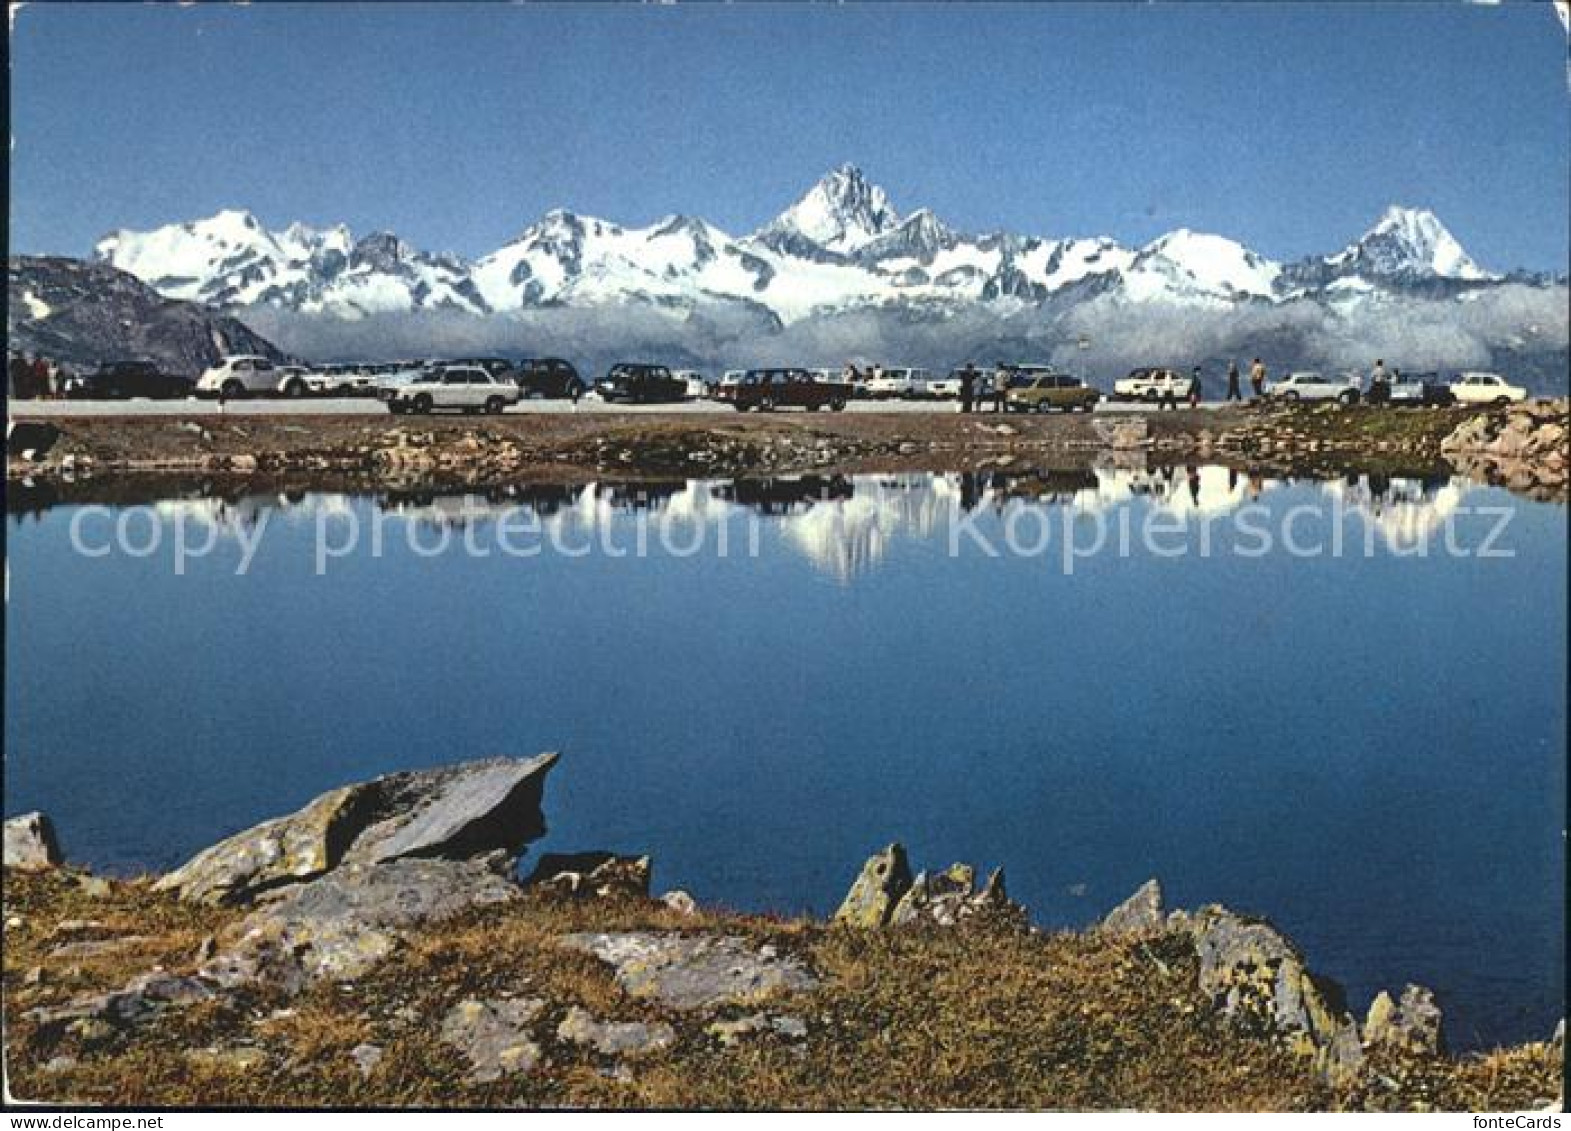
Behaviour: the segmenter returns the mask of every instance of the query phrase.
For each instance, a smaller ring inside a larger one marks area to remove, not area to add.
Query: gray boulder
[[[545,777],[558,758],[554,752],[527,759],[498,758],[421,771],[398,773],[328,791],[295,813],[261,823],[207,849],[158,881],[154,888],[201,902],[246,904],[278,888],[309,881],[345,864],[370,865],[405,857],[471,858],[499,850],[515,854],[545,830],[540,805]]]
[[[1132,934],[1155,933],[1166,929],[1167,922],[1164,910],[1163,893],[1159,882],[1154,878],[1149,880],[1103,918],[1097,928],[1107,933]]]
[[[558,941],[566,948],[589,953],[612,967],[619,986],[632,996],[656,1000],[678,1010],[697,1010],[725,1003],[750,1003],[781,993],[813,990],[820,983],[804,962],[769,945],[756,946],[742,937],[693,935],[656,932],[624,932],[620,933],[581,933],[564,936]]]
[[[41,812],[34,811],[4,820],[3,861],[5,867],[29,871],[46,870],[61,866],[62,859],[54,829],[48,817]]]

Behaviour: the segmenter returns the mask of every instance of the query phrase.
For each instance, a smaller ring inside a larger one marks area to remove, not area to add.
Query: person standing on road
[[[1202,398],[1202,380],[1201,367],[1197,366],[1192,369],[1191,383],[1189,397],[1190,408],[1198,407]]]
[[[976,390],[976,382],[977,374],[974,363],[968,362],[961,373],[961,412],[969,415],[972,411],[973,400]]]
[[[1240,383],[1240,372],[1236,360],[1230,361],[1227,374],[1227,388],[1226,401],[1242,401]]]
[[[1263,397],[1267,374],[1267,370],[1260,358],[1256,357],[1252,364],[1250,377],[1254,400]]]
[[[1177,406],[1176,393],[1176,377],[1172,370],[1164,370],[1162,380],[1162,391],[1158,410],[1166,409],[1176,411]]]
[[[35,355],[30,367],[30,383],[33,397],[41,399],[47,399],[50,393],[48,364],[42,355]]]
[[[997,365],[992,382],[992,390],[994,402],[994,411],[1001,414],[1006,411],[1006,398],[1008,379],[1008,373],[1004,364],[1001,360]]]

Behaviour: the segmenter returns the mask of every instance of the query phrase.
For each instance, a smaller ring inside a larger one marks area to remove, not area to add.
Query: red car
[[[731,404],[739,413],[749,410],[772,411],[778,408],[801,407],[811,412],[827,406],[833,411],[842,411],[853,395],[850,384],[815,380],[807,370],[797,368],[749,369],[735,385],[721,385],[716,398]]]

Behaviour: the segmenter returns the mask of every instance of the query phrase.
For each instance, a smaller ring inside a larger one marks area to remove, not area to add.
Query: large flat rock
[[[727,1003],[751,1003],[777,994],[815,989],[819,981],[804,962],[769,945],[756,945],[740,937],[649,932],[575,933],[561,937],[561,945],[593,955],[613,967],[618,984],[632,996],[653,999],[678,1010],[696,1010]]]
[[[545,830],[541,801],[545,777],[558,758],[553,752],[526,759],[496,758],[421,771],[397,773],[325,792],[293,814],[265,821],[210,847],[158,881],[155,888],[203,902],[247,904],[272,891],[316,879],[345,864],[371,865],[402,858],[469,859],[500,851],[515,855]]]

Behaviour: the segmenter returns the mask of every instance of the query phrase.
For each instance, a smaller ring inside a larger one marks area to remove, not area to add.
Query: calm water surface
[[[1084,925],[1155,874],[1179,906],[1215,900],[1271,915],[1362,1009],[1377,989],[1421,981],[1440,994],[1454,1043],[1464,1047],[1547,1035],[1562,1004],[1566,538],[1564,510],[1453,480],[1262,482],[1206,467],[1195,472],[1077,471],[1000,486],[983,477],[910,476],[652,488],[538,488],[514,498],[324,495],[170,499],[132,513],[57,506],[9,517],[5,811],[48,810],[72,858],[107,870],[166,869],[208,843],[352,779],[492,754],[564,750],[547,790],[547,849],[652,852],[657,884],[747,909],[831,911],[866,854],[900,838],[918,866],[1006,864],[1011,891],[1043,925]],[[1135,542],[1063,565],[1063,521],[1082,539],[1127,524]],[[1324,508],[1341,508],[1350,546],[1301,557],[1279,543],[1286,522],[1302,547],[1330,531]],[[92,549],[105,545],[122,517],[133,547],[90,558],[72,549],[72,523]],[[176,531],[215,550],[175,573],[171,544]],[[1509,509],[1489,560],[1443,553],[1442,532],[1475,552]],[[1159,520],[1180,533],[1145,546],[1140,524]],[[1247,513],[1274,538],[1265,552],[1239,526]],[[1012,529],[1019,548],[1043,553],[989,555]],[[496,537],[506,514],[515,555],[503,553]]]

